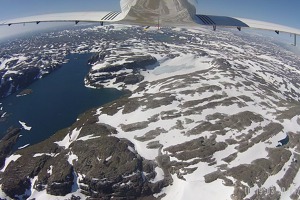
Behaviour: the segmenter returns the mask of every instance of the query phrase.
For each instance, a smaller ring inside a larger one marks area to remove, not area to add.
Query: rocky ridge
[[[97,124],[94,115],[96,111],[90,111],[81,116],[73,126],[61,131],[57,133],[47,140],[39,144],[17,151],[14,154],[19,156],[16,160],[11,162],[5,167],[6,169],[1,175],[2,191],[11,198],[27,198],[34,194],[33,189],[37,192],[44,191],[51,195],[60,196],[78,197],[85,198],[84,194],[92,199],[106,199],[122,197],[129,199],[150,196],[154,193],[159,192],[161,188],[169,184],[169,180],[163,180],[153,183],[149,181],[155,178],[156,174],[154,169],[158,166],[155,162],[144,159],[136,152],[133,144],[129,141],[125,139],[120,139],[114,136],[118,133],[114,128],[104,124]],[[80,195],[76,194],[77,189],[81,191]]]
[[[107,87],[106,84],[114,80],[113,84],[116,85],[121,89],[125,87],[125,85],[133,85],[141,82],[145,77],[141,75],[140,71],[145,70],[149,67],[157,64],[157,59],[150,55],[145,55],[141,53],[124,53],[120,54],[116,52],[108,50],[105,50],[93,56],[88,62],[93,66],[85,80],[85,84],[96,88]],[[124,50],[125,52],[129,48],[117,48],[121,51]],[[110,55],[114,53],[116,55]]]

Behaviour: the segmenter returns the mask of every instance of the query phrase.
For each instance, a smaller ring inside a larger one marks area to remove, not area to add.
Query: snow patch
[[[85,141],[99,138],[102,136],[86,135],[88,136],[81,137],[76,140],[78,141],[82,140],[80,141]]]
[[[169,186],[163,189],[161,193],[155,195],[155,197],[157,197],[165,193],[167,195],[162,199],[165,200],[177,200],[190,199],[194,199],[199,197],[199,194],[201,194],[201,199],[210,199],[215,200],[219,199],[226,200],[231,200],[231,194],[233,194],[234,188],[235,187],[228,187],[224,186],[221,180],[217,180],[213,182],[208,184],[203,181],[186,181],[179,179],[176,175],[172,175],[172,177],[174,181],[172,186]]]
[[[33,128],[28,126],[27,126],[25,122],[19,121],[19,122],[25,130],[29,131]]]
[[[1,172],[4,172],[9,164],[12,162],[16,161],[17,160],[22,156],[20,155],[11,155],[11,156],[5,159],[5,164],[3,168],[2,167]]]
[[[62,147],[66,149],[75,141],[76,141],[79,135],[82,128],[78,129],[80,130],[75,129],[70,133],[72,134],[67,134],[63,140],[61,141],[55,142],[57,145]]]
[[[71,151],[68,155],[68,162],[71,163],[69,164],[73,166],[73,161],[75,161],[73,160],[78,161],[78,156],[76,155],[72,152]]]
[[[51,153],[52,154],[48,153],[35,153],[37,154],[33,155],[34,159],[36,157],[45,156],[43,155],[54,157],[56,157],[57,154]]]
[[[164,179],[164,173],[162,169],[158,167],[155,168],[156,175],[154,179],[149,181],[152,183],[155,183]]]
[[[109,156],[109,157],[105,159],[106,162],[110,160],[112,157],[113,156]]]
[[[53,165],[52,165],[49,167],[51,168],[47,170],[47,172],[51,177],[53,170]]]
[[[17,148],[20,149],[18,150],[23,149],[27,147],[31,145],[29,144],[27,144],[25,145]]]

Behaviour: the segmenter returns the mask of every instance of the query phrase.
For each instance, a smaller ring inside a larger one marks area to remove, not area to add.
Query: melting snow
[[[63,140],[62,141],[54,142],[58,145],[65,148],[66,150],[72,143],[72,142],[76,141],[80,133],[81,129],[77,130],[78,129],[74,129],[71,133],[72,134],[67,134]]]
[[[68,162],[71,163],[69,164],[73,166],[73,161],[75,161],[73,160],[78,161],[78,156],[74,154],[72,153],[74,152],[71,152],[67,155],[70,156],[68,158]]]
[[[51,168],[47,170],[47,172],[51,177],[53,170],[53,165],[52,165],[49,167]]]
[[[109,161],[112,157],[113,156],[109,156],[109,157],[105,159],[105,161]]]
[[[52,154],[46,153],[35,153],[37,154],[33,155],[33,157],[39,157],[45,155],[53,157],[54,157],[58,154],[50,153]]]
[[[19,160],[18,159],[22,156],[20,155],[11,155],[11,156],[5,159],[5,164],[3,168],[2,167],[1,172],[4,172],[9,164],[13,161]]]
[[[28,126],[27,126],[25,122],[19,121],[19,122],[25,130],[29,131],[33,128]]]
[[[82,137],[81,137],[76,140],[78,141],[82,140],[80,141],[85,141],[93,139],[99,138],[102,136],[98,136],[89,135]]]
[[[29,146],[31,144],[27,144],[25,145],[17,148],[19,149],[23,149]]]
[[[164,179],[164,173],[162,169],[158,167],[155,168],[156,175],[154,179],[149,182],[155,183]]]

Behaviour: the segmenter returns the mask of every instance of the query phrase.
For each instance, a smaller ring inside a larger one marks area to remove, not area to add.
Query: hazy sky
[[[300,29],[300,0],[198,0],[197,13],[205,14],[222,15],[237,17],[248,18],[273,22],[293,27]],[[59,12],[82,11],[120,11],[119,0],[0,0],[0,20],[47,13]],[[35,25],[37,24],[27,25],[25,26],[22,25],[7,27],[8,26],[0,27],[0,38],[6,35],[10,35],[25,31],[31,30],[37,27],[41,28],[45,28],[49,26],[49,24],[43,24]]]

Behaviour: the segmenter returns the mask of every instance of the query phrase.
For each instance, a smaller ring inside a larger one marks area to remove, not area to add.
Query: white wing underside
[[[275,31],[289,33],[300,35],[300,30],[295,28],[290,27],[278,24],[261,21],[249,19],[240,18],[236,18],[223,16],[201,15],[196,15],[197,17],[196,22],[199,24],[208,26],[225,27],[246,28],[251,28],[258,29]]]
[[[26,17],[8,20],[0,21],[0,25],[8,25],[19,24],[30,23],[51,22],[103,22],[116,22],[124,18],[123,14],[120,12],[107,12],[103,11],[105,12],[79,12],[61,13],[57,13],[41,15],[33,16]]]
[[[270,30],[278,32],[282,32],[291,33],[296,35],[300,35],[300,30],[298,29],[273,23],[266,22],[248,19],[236,18],[223,16],[203,15],[197,15],[189,17],[184,20],[180,19],[181,20],[178,24],[172,17],[172,20],[162,19],[159,23],[156,18],[151,20],[147,20],[149,16],[143,16],[143,19],[135,18],[134,19],[130,16],[131,12],[123,13],[125,12],[74,12],[70,13],[60,13],[41,15],[34,16],[15,19],[9,20],[0,21],[0,25],[8,25],[29,23],[54,22],[73,22],[77,23],[82,22],[98,22],[117,23],[138,25],[145,26],[152,26],[157,25],[169,27],[174,27],[178,26],[183,27],[192,27],[203,26],[222,27],[237,28],[240,30],[243,28],[250,28],[266,30]]]

